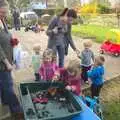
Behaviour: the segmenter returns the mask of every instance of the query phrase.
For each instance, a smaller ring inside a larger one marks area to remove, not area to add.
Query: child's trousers
[[[88,73],[87,73],[91,68],[91,66],[85,67],[86,66],[82,66],[81,65],[82,69],[81,77],[84,82],[88,81]]]
[[[40,81],[41,79],[40,75],[38,74],[40,73],[36,73],[34,74],[35,76],[35,81]]]
[[[16,95],[15,94],[13,88],[13,80],[11,74],[11,72],[0,72],[0,95],[2,104],[5,104],[9,106],[11,113],[13,113],[22,112],[19,102]]]
[[[101,89],[103,85],[104,84],[100,85],[96,85],[92,84],[91,87],[91,94],[92,98],[97,97],[99,97]]]

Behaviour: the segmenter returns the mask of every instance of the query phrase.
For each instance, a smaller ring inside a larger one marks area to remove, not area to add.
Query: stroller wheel
[[[115,53],[114,56],[117,57],[119,56],[119,53]]]

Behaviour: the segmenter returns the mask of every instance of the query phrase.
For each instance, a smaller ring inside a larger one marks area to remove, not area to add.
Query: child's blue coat
[[[88,72],[88,77],[92,80],[92,84],[97,85],[102,85],[104,82],[104,77],[103,79],[104,73],[104,66],[97,66],[99,67],[95,67],[89,71]]]

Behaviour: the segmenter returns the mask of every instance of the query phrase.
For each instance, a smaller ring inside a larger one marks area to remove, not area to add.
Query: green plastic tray
[[[39,114],[43,113],[42,112],[40,109],[38,112],[37,108],[44,106],[44,104],[39,104],[41,103],[34,104],[32,101],[31,93],[32,94],[33,94],[37,92],[42,91],[49,90],[47,89],[51,87],[52,84],[52,87],[56,87],[62,89],[64,89],[64,87],[62,83],[53,83],[51,84],[50,82],[46,83],[41,82],[43,83],[21,83],[19,89],[20,93],[21,103],[23,108],[25,119],[26,120],[71,120],[71,118],[75,115],[79,114],[81,111],[82,110],[80,105],[74,97],[74,96],[71,92],[67,91],[66,90],[65,98],[66,96],[68,100],[69,100],[71,104],[74,108],[74,112],[69,112],[67,107],[64,107],[60,109],[58,109],[59,107],[59,103],[56,101],[49,100],[49,101],[45,107],[46,110],[50,111],[50,115],[46,117],[42,118],[39,117]],[[27,113],[29,109],[30,112],[32,109],[32,115],[28,115]]]

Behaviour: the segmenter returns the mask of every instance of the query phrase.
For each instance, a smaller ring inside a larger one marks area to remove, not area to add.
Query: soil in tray
[[[39,92],[31,95],[32,97],[33,102],[37,115],[39,119],[50,118],[61,118],[59,117],[65,116],[70,113],[76,112],[76,109],[75,108],[69,100],[70,99],[68,99],[63,95],[65,94],[60,95],[62,94],[57,94],[53,96],[43,93],[42,92],[43,96],[42,97],[41,92]],[[33,101],[36,99],[34,99],[35,97],[39,98],[43,98],[42,99],[38,99],[38,101]],[[48,100],[47,102],[46,100],[47,98]],[[42,101],[39,101],[40,100]],[[45,100],[45,103],[44,101]]]

